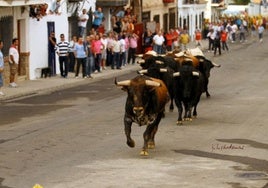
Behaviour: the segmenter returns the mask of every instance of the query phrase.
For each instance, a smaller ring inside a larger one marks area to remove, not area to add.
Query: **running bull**
[[[169,99],[167,87],[165,85],[161,80],[145,76],[146,75],[139,75],[132,79],[118,82],[117,82],[115,78],[115,85],[122,87],[122,90],[126,91],[128,95],[125,106],[125,113],[124,118],[125,132],[127,140],[127,145],[130,147],[135,147],[135,143],[131,136],[131,127],[133,122],[134,122],[141,126],[147,126],[145,131],[143,135],[144,140],[144,144],[140,155],[147,156],[148,154],[148,149],[153,149],[155,146],[155,140],[154,142],[155,135],[158,129],[158,126],[164,113],[165,106]]]

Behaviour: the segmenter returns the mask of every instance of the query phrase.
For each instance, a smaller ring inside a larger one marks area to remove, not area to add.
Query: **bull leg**
[[[175,102],[178,109],[178,118],[176,124],[178,125],[182,125],[182,118],[183,108],[181,102],[182,101],[177,101],[175,98]]]
[[[170,101],[169,111],[172,112],[173,112],[174,108],[173,99],[172,97]]]
[[[210,93],[208,91],[208,83],[209,83],[208,79],[205,78],[205,82],[204,87],[206,93],[206,97],[209,98],[210,97]]]
[[[128,146],[133,148],[134,146],[135,148],[135,142],[131,137],[131,132],[132,120],[125,115],[124,120],[125,129],[125,133],[127,140],[127,144]]]
[[[158,130],[158,126],[161,120],[162,114],[164,112],[158,114],[157,118],[154,123],[155,125],[152,130],[150,134],[150,138],[148,142],[148,149],[154,149],[155,147],[155,141],[154,139],[156,134]]]

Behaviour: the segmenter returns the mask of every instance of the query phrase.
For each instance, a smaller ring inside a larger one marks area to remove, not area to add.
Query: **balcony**
[[[123,6],[127,5],[128,1],[129,0],[96,0],[96,5],[102,7],[110,7],[119,6]]]

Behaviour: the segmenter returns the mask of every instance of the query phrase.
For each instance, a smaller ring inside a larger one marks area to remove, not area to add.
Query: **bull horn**
[[[142,64],[145,63],[145,60],[141,60],[137,61],[138,64]]]
[[[160,83],[155,81],[147,80],[145,80],[145,84],[148,86],[152,86],[159,87],[160,85]]]
[[[136,57],[138,57],[142,58],[143,56],[143,54],[136,54]]]
[[[160,72],[166,72],[169,71],[165,68],[160,68]]]
[[[195,76],[199,77],[199,72],[193,71],[192,70],[192,75]]]
[[[164,64],[164,62],[159,60],[156,60],[155,63],[158,64]]]
[[[117,82],[116,78],[115,80],[115,84],[118,86],[130,86],[131,80],[128,80]]]
[[[174,74],[173,72],[173,77],[179,77],[180,76],[180,72],[175,72]]]
[[[148,70],[146,69],[142,69],[144,70],[136,71],[140,74],[144,74],[148,73]]]
[[[219,65],[213,62],[210,62],[216,67],[221,67],[221,65]]]

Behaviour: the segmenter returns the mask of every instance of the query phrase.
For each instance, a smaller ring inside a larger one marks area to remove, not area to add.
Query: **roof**
[[[0,7],[2,6],[6,7],[17,6],[23,6],[27,5],[40,4],[45,3],[45,0],[0,0]]]

